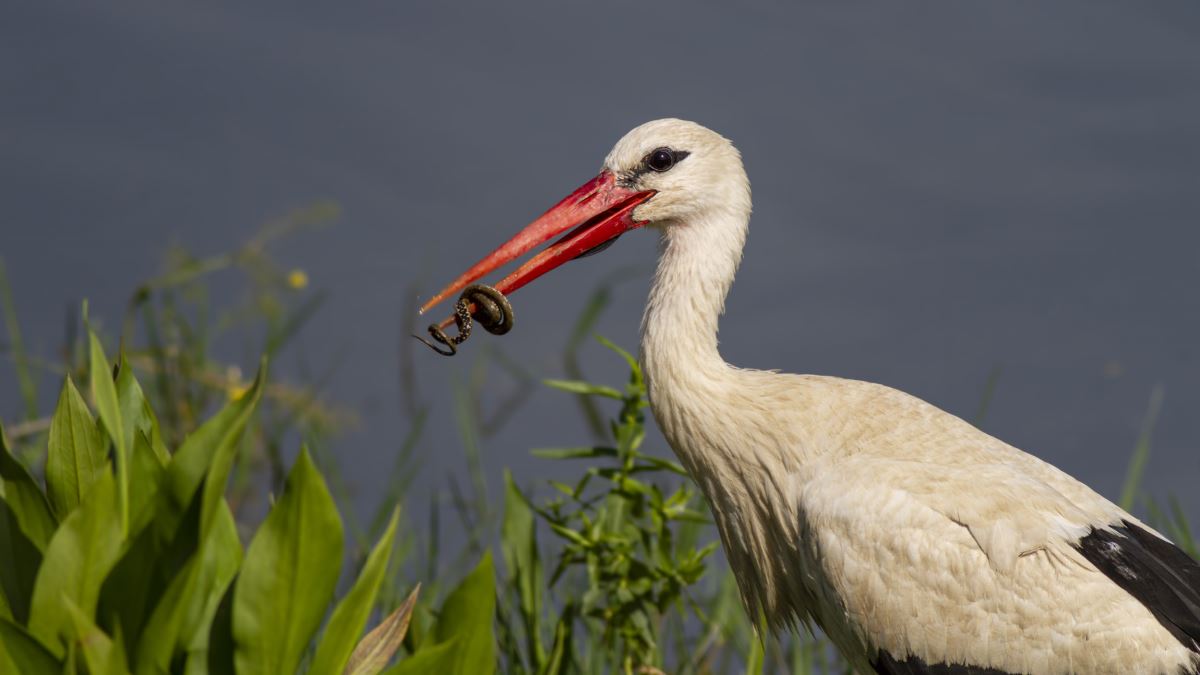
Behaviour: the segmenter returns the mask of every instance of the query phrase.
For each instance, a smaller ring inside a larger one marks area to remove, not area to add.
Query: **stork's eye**
[[[655,150],[648,155],[645,161],[647,166],[652,170],[658,172],[663,172],[667,171],[673,167],[676,161],[675,154],[670,148],[663,147]]]

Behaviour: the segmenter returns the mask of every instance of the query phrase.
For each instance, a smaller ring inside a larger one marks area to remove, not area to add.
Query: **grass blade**
[[[501,531],[502,552],[509,575],[509,584],[516,587],[522,623],[526,640],[527,659],[532,670],[539,671],[544,667],[547,660],[546,651],[542,643],[541,628],[544,581],[540,557],[537,544],[534,514],[525,496],[521,494],[513,480],[510,472],[506,470],[504,476],[506,489],[504,515]]]
[[[1158,385],[1153,389],[1137,442],[1128,467],[1126,480],[1124,484],[1119,502],[1120,507],[1128,511],[1132,508],[1140,488],[1145,467],[1149,458],[1151,447],[1151,438],[1163,401],[1164,394],[1162,385]]]
[[[32,421],[38,417],[38,401],[36,381],[31,374],[29,368],[29,360],[25,350],[14,302],[3,261],[0,259],[0,305],[9,336],[9,345],[18,381],[18,386],[22,401],[25,407],[25,418]]]

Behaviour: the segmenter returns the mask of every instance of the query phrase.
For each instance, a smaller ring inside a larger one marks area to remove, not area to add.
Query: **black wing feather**
[[[1078,551],[1116,584],[1143,604],[1170,633],[1190,650],[1200,652],[1200,564],[1175,545],[1128,521],[1109,530],[1094,529],[1074,546]]]
[[[899,661],[889,653],[881,650],[871,664],[879,675],[1014,675],[1008,672],[993,668],[963,664],[953,664],[941,663],[929,664],[915,656],[908,656],[904,661]]]

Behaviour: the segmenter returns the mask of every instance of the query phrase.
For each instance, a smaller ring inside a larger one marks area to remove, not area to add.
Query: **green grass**
[[[0,306],[21,409],[4,426],[0,467],[0,625],[0,672],[177,673],[231,672],[476,673],[841,673],[847,669],[820,634],[760,638],[742,609],[733,577],[716,559],[717,537],[706,506],[667,448],[644,448],[647,400],[640,368],[627,351],[589,336],[611,293],[604,284],[585,306],[563,351],[564,379],[544,382],[490,344],[451,379],[455,418],[467,473],[431,502],[422,523],[405,516],[422,455],[432,447],[429,412],[407,352],[399,372],[408,433],[396,442],[385,493],[365,514],[356,514],[336,458],[341,432],[355,424],[353,412],[328,400],[322,388],[334,368],[285,381],[262,367],[254,378],[215,356],[217,344],[240,344],[264,364],[286,354],[325,300],[302,273],[274,260],[272,243],[330,223],[337,209],[320,204],[270,223],[236,251],[203,258],[172,250],[164,269],[134,290],[114,333],[96,315],[69,323],[58,358],[38,357],[25,345],[14,296],[0,266]],[[558,448],[531,450],[537,458],[573,467],[571,480],[537,483],[506,472],[501,481],[486,475],[481,458],[498,430],[535,388],[548,385],[579,401],[579,433]],[[1189,522],[1176,500],[1158,503],[1140,485],[1162,396],[1154,391],[1130,466],[1121,504],[1145,507],[1149,520],[1196,556]],[[629,375],[621,381],[588,382],[579,355],[600,348]],[[240,278],[244,294],[217,303],[209,289],[216,279]],[[976,420],[982,420],[999,389],[999,369],[993,369],[983,387]],[[60,392],[55,410],[41,411],[38,392],[52,383]],[[446,550],[445,530],[463,531],[461,550]]]

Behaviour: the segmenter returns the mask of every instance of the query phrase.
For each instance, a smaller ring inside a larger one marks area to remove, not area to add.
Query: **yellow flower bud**
[[[296,268],[292,270],[287,277],[287,282],[290,287],[295,290],[301,290],[307,287],[309,282],[308,276],[304,270]]]

